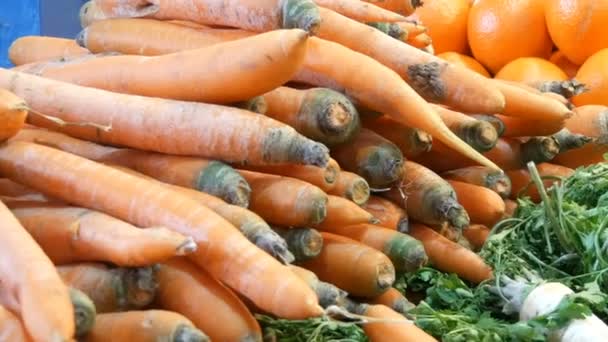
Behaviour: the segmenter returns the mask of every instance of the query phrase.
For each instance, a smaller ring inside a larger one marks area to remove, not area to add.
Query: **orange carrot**
[[[608,154],[608,147],[603,144],[589,144],[579,149],[567,151],[563,153],[558,154],[552,162],[553,163],[574,169],[583,166],[587,166],[607,161],[604,157],[607,152]]]
[[[74,288],[69,288],[70,298],[74,309],[75,331],[75,336],[79,338],[89,333],[92,329],[95,323],[96,316],[97,314],[95,306],[93,302],[86,294],[79,290]]]
[[[327,148],[298,134],[292,128],[263,116],[232,108],[189,102],[183,102],[119,94],[59,82],[21,73],[0,69],[0,87],[5,87],[23,97],[34,110],[72,122],[82,121],[112,124],[112,129],[108,132],[90,127],[60,126],[36,117],[27,119],[39,126],[51,127],[77,137],[104,143],[172,154],[211,157],[232,162],[246,161],[252,164],[279,163],[287,162],[320,165],[325,165],[328,159]]]
[[[397,23],[404,31],[408,32],[409,37],[410,36],[416,36],[423,33],[427,32],[427,27],[426,27],[419,22],[415,20],[409,20],[397,22]]]
[[[510,179],[505,173],[499,172],[485,167],[475,166],[461,168],[442,173],[441,175],[444,179],[468,183],[479,186],[485,187],[497,193],[503,198],[508,198],[512,188]]]
[[[449,180],[449,183],[455,191],[459,202],[467,212],[472,222],[480,223],[485,225],[492,226],[500,220],[504,213],[505,209],[503,200],[497,193],[485,187],[479,186],[472,184],[457,181]]]
[[[78,45],[75,40],[62,38],[39,36],[26,36],[16,39],[9,48],[8,55],[11,62],[17,66],[29,63],[47,61],[47,60],[84,55],[91,53],[87,49]]]
[[[377,29],[378,30],[387,35],[401,41],[406,41],[408,38],[408,32],[402,29],[397,23],[389,22],[380,21],[382,22],[373,21],[371,22],[367,22],[366,24]]]
[[[374,216],[351,201],[343,198],[331,195],[327,195],[328,200],[326,205],[327,215],[323,221],[314,226],[321,230],[332,229],[335,227],[349,226],[364,223],[377,223],[378,221]]]
[[[256,172],[240,170],[240,174],[245,178],[250,185],[252,190],[250,206],[250,209],[262,217],[269,223],[287,227],[292,226],[307,226],[313,224],[318,224],[324,220],[327,214],[327,196],[322,190],[315,186],[305,182],[292,178],[266,174]]]
[[[490,230],[487,226],[479,224],[471,224],[468,228],[463,231],[463,236],[470,242],[473,247],[477,250],[481,249],[490,234]]]
[[[30,341],[30,339],[26,332],[22,323],[16,316],[0,304],[0,340],[4,341],[19,342],[26,342]]]
[[[176,0],[159,0],[152,3],[146,0],[93,0],[84,4],[80,12],[81,22],[84,27],[96,20],[123,17],[149,17],[164,20],[169,19],[190,21],[201,24],[234,27],[261,32],[285,28],[299,28],[314,33],[320,24],[320,20],[318,10],[312,1],[300,0],[279,1],[275,0],[251,1],[241,1],[237,4],[225,1],[215,2],[208,1],[198,2],[192,2]]]
[[[249,111],[260,114],[266,114],[267,110],[267,104],[263,96],[257,96],[248,100],[236,102],[231,104],[232,106]]]
[[[413,224],[409,234],[422,242],[428,255],[431,264],[439,270],[446,272],[455,273],[464,279],[476,283],[493,278],[491,267],[486,264],[483,259],[473,252],[447,239],[428,227],[418,224]]]
[[[363,115],[362,118],[363,127],[367,128],[382,136],[396,145],[401,151],[405,158],[412,158],[422,153],[430,150],[432,145],[432,136],[422,130],[405,126],[385,115],[381,116]]]
[[[323,24],[320,27],[318,34],[320,38],[332,41],[373,58],[396,72],[424,97],[430,101],[442,104],[463,112],[490,113],[502,112],[506,102],[499,89],[489,80],[480,75],[461,66],[448,63],[440,58],[424,52],[412,46],[394,39],[376,30],[371,30],[364,24],[360,23],[327,9],[319,8]],[[438,139],[442,138],[428,127],[423,127],[410,123],[411,126],[423,129]],[[378,110],[389,115],[399,115],[399,111],[391,110]],[[415,118],[427,115],[415,110],[407,113],[418,113]],[[368,72],[375,74],[369,67],[368,63],[362,64],[358,65],[365,65]],[[334,59],[339,62],[344,63],[344,59]],[[400,96],[402,100],[407,98],[411,96]],[[387,81],[382,78],[385,86]],[[388,89],[394,89],[391,85]]]
[[[390,288],[380,296],[374,298],[369,301],[370,304],[377,304],[384,305],[399,313],[405,314],[416,306],[408,300],[401,292],[394,288]]]
[[[479,120],[461,113],[453,111],[438,105],[434,105],[433,107],[440,116],[442,120],[458,137],[477,150],[483,152],[488,151],[494,147],[498,138],[498,134],[493,125],[485,121]]]
[[[156,301],[161,308],[179,313],[191,320],[195,326],[202,330],[214,341],[261,341],[261,330],[256,320],[246,307],[231,290],[188,261],[182,258],[175,258],[161,265],[158,275],[159,287]],[[200,303],[205,305],[191,305],[194,303]]]
[[[113,263],[120,266],[127,266],[131,267],[148,265],[165,260],[174,256],[190,254],[196,250],[196,245],[193,240],[180,234],[161,227],[144,229],[140,229],[125,222],[99,212],[83,208],[71,207],[33,207],[11,209],[15,216],[41,247],[54,264],[63,264],[81,261],[104,261]]]
[[[75,332],[74,313],[70,300],[68,288],[63,284],[51,261],[5,205],[0,202],[0,210],[4,227],[0,248],[3,254],[0,266],[0,276],[2,283],[4,306],[21,317],[28,333],[34,340],[47,341],[70,341],[73,337]]]
[[[293,80],[335,89],[343,92],[364,107],[389,115],[398,122],[411,127],[421,129],[432,135],[436,139],[443,141],[486,166],[495,167],[449,130],[426,101],[407,85],[399,75],[368,56],[356,52],[336,43],[312,37],[309,41],[306,59],[303,67]],[[360,73],[361,65],[365,65],[366,73]],[[381,79],[382,87],[376,87],[377,79]],[[340,61],[341,68],[335,68],[336,61]],[[408,45],[387,37],[397,44]],[[364,26],[367,33],[371,30],[364,24],[359,24]],[[348,30],[348,27],[343,27],[339,30]],[[378,32],[381,37],[386,35]]]
[[[101,263],[78,263],[56,267],[57,271],[66,284],[85,293],[94,303],[98,313],[112,312],[143,308],[149,305],[155,297],[157,289],[157,265],[153,266],[137,268],[111,268]]]
[[[422,244],[415,239],[405,234],[390,229],[368,224],[360,224],[349,226],[334,226],[324,230],[325,231],[347,237],[371,247],[384,253],[392,262],[396,271],[403,272],[413,272],[426,264],[428,260]]]
[[[339,145],[332,149],[332,156],[340,164],[343,169],[356,173],[365,178],[372,188],[383,188],[388,186],[400,179],[403,161],[403,156],[398,147],[378,134],[366,129],[362,129],[360,133],[352,142]]]
[[[312,271],[322,280],[335,285],[353,295],[363,297],[376,297],[391,287],[395,279],[395,270],[389,258],[380,252],[351,239],[333,234],[322,232],[324,245],[320,255],[310,260],[300,263],[300,266]]]
[[[272,118],[290,125],[303,135],[327,145],[333,145],[350,141],[358,133],[360,125],[358,113],[350,100],[340,93],[326,88],[315,88],[300,90],[287,87],[279,87],[263,95],[268,107],[266,115]]]
[[[364,178],[354,173],[346,171],[340,171],[336,184],[333,188],[328,191],[328,194],[337,196],[341,196],[350,200],[359,205],[362,205],[367,202],[370,195],[370,190],[369,185]]]
[[[380,7],[393,12],[406,16],[413,14],[416,8],[422,6],[423,2],[419,0],[388,0],[384,1],[368,0],[363,0],[363,1],[374,4]]]
[[[14,182],[9,179],[5,178],[0,178],[0,194],[4,196],[19,196],[35,194],[37,193],[35,190]]]
[[[516,201],[508,199],[506,199],[504,200],[505,204],[505,218],[509,218],[513,216],[518,206],[518,204]]]
[[[548,97],[528,91],[508,81],[498,80],[492,80],[494,86],[500,89],[505,99],[505,106],[503,111],[496,111],[506,116],[511,116],[518,117],[530,120],[552,120],[556,121],[563,120],[572,115],[572,112],[564,105],[558,101]]]
[[[7,207],[12,208],[24,208],[46,206],[63,206],[66,204],[64,202],[44,195],[40,193],[33,193],[31,194],[22,195],[16,196],[10,196],[0,195],[0,199]]]
[[[224,104],[248,99],[265,93],[287,82],[299,69],[305,57],[307,44],[307,35],[305,31],[295,29],[274,31],[193,50],[187,50],[170,54],[152,57],[124,55],[82,59],[63,63],[48,63],[43,69],[36,66],[24,71],[44,77],[96,88],[122,93],[181,100]],[[214,66],[215,70],[210,70],[208,66]]]
[[[438,341],[416,326],[413,321],[409,321],[400,314],[396,312],[392,309],[384,305],[364,305],[358,313],[370,318],[370,321],[362,325],[363,329],[371,342],[413,341],[420,342],[435,342]],[[376,321],[371,319],[377,319]]]
[[[500,115],[496,115],[504,124],[505,130],[503,134],[504,137],[515,137],[538,136],[544,136],[553,134],[561,130],[565,124],[565,120],[530,120],[522,118]]]
[[[410,45],[417,48],[423,48],[428,46],[432,44],[432,40],[430,36],[426,33],[421,33],[421,34],[408,38],[406,42]]]
[[[574,115],[565,122],[565,127],[573,133],[583,134],[592,137],[603,139],[608,133],[608,107],[599,105],[586,105],[578,107],[574,110],[575,115]]]
[[[4,89],[0,89],[0,119],[2,123],[0,127],[0,143],[14,136],[22,129],[25,124],[28,112],[28,107],[24,100],[9,91]]]
[[[314,293],[295,277],[286,276],[284,266],[251,243],[232,225],[209,209],[188,197],[161,185],[59,150],[26,142],[13,142],[0,147],[0,172],[10,178],[35,189],[75,204],[98,210],[140,226],[150,226],[161,225],[185,235],[192,236],[198,245],[197,251],[189,257],[216,278],[248,298],[262,309],[281,317],[292,318],[305,318],[321,314],[322,309],[317,305]]]
[[[408,231],[409,221],[406,211],[392,201],[376,196],[370,196],[369,200],[361,207],[381,222],[377,224],[386,228],[399,231],[404,233]]]
[[[454,190],[449,183],[444,180],[432,171],[421,165],[410,161],[406,161],[403,167],[404,169],[402,182],[383,195],[396,203],[402,203],[403,207],[407,210],[408,216],[418,221],[433,225],[439,225],[447,222],[460,229],[469,225],[469,218],[465,210],[458,202]]]
[[[272,228],[286,241],[289,251],[295,256],[295,262],[304,261],[318,256],[321,251],[323,244],[323,239],[321,235],[317,230],[310,228],[297,228],[285,229],[277,227]]]
[[[389,10],[387,10],[372,3],[358,0],[313,0],[319,6],[330,9],[352,19],[362,22],[398,22],[406,20],[404,16]]]
[[[531,200],[538,203],[541,199],[538,190],[532,181],[531,177],[528,170],[524,168],[521,169],[508,171],[507,173],[511,180],[513,185],[510,197],[512,199],[516,199],[523,196],[529,196]],[[536,166],[540,176],[546,178],[542,181],[546,189],[559,182],[560,179],[566,178],[573,174],[574,170],[570,168],[558,165],[547,163],[541,163]]]
[[[201,24],[186,20],[167,20],[164,22],[170,23],[176,25],[184,26],[190,28],[199,29],[197,30],[209,29],[212,27],[210,26]],[[85,28],[92,26],[97,23],[102,22],[118,21],[122,19],[116,19],[116,18],[112,20],[105,20],[93,22],[91,23],[87,26]],[[151,21],[160,21],[158,20],[148,20]],[[130,19],[126,19],[124,20],[128,20]]]
[[[330,159],[325,167],[320,167],[309,165],[286,164],[261,166],[243,165],[235,165],[239,168],[247,170],[290,177],[302,180],[318,187],[326,192],[332,190],[337,184],[338,179],[341,173],[340,167],[334,159]]]
[[[318,278],[313,272],[298,266],[290,265],[290,270],[307,283],[316,293],[319,299],[319,303],[322,307],[326,308],[332,305],[342,306],[345,301],[347,294],[346,292],[329,283],[321,281]]]
[[[185,317],[175,312],[160,310],[147,310],[145,311],[133,311],[101,314],[96,317],[95,324],[91,332],[83,338],[83,342],[120,341],[139,341],[144,342],[167,341],[172,342],[187,341],[206,342],[210,340],[203,332],[199,330]]]

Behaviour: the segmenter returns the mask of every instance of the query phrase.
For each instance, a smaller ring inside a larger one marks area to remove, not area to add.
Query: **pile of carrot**
[[[90,0],[79,13],[83,29],[74,40],[51,37],[21,37],[12,44],[9,53],[14,69],[0,69],[0,180],[0,217],[5,231],[0,237],[0,335],[15,341],[161,341],[261,341],[263,334],[256,313],[293,320],[319,317],[331,306],[347,307],[345,297],[363,304],[355,314],[372,319],[363,328],[372,342],[435,340],[402,316],[412,304],[392,286],[397,276],[428,265],[475,283],[493,279],[493,271],[477,254],[496,223],[512,214],[519,196],[537,198],[524,167],[529,160],[538,163],[541,175],[553,181],[571,174],[573,168],[604,160],[608,107],[584,106],[571,110],[567,100],[517,83],[493,80],[434,56],[432,42],[424,26],[409,19],[420,1],[388,1],[381,6],[359,0],[153,1],[125,0]]]

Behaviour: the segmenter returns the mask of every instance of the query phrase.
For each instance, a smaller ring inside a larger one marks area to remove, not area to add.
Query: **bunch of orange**
[[[571,99],[576,105],[593,104],[608,105],[608,0],[425,0],[423,6],[417,10],[413,17],[427,27],[437,55],[446,60],[463,65],[483,75],[530,84],[547,81],[563,81],[573,78],[586,85],[587,91]]]

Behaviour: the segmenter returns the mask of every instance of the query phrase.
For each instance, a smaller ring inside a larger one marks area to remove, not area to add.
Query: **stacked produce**
[[[549,2],[538,0],[386,0],[265,0],[228,2],[161,0],[90,0],[79,11],[83,29],[75,39],[26,36],[15,41],[8,52],[15,68],[0,70],[0,111],[5,123],[0,130],[0,211],[6,227],[0,241],[5,254],[0,270],[0,339],[15,341],[338,341],[608,341],[608,261],[605,256],[608,244],[608,163],[604,162],[608,110],[602,69],[608,42],[590,44],[587,35],[606,33],[600,23],[608,1],[564,0]],[[573,34],[563,20],[574,21],[581,29]],[[489,17],[499,17],[497,26],[488,27]]]

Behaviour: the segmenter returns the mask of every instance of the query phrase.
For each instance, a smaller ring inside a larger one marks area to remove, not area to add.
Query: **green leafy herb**
[[[265,341],[292,342],[367,342],[368,339],[361,327],[354,323],[350,322],[343,322],[332,320],[328,318],[315,318],[303,320],[296,320],[276,319],[268,316],[260,315],[256,315],[257,320],[259,321],[263,329]]]

